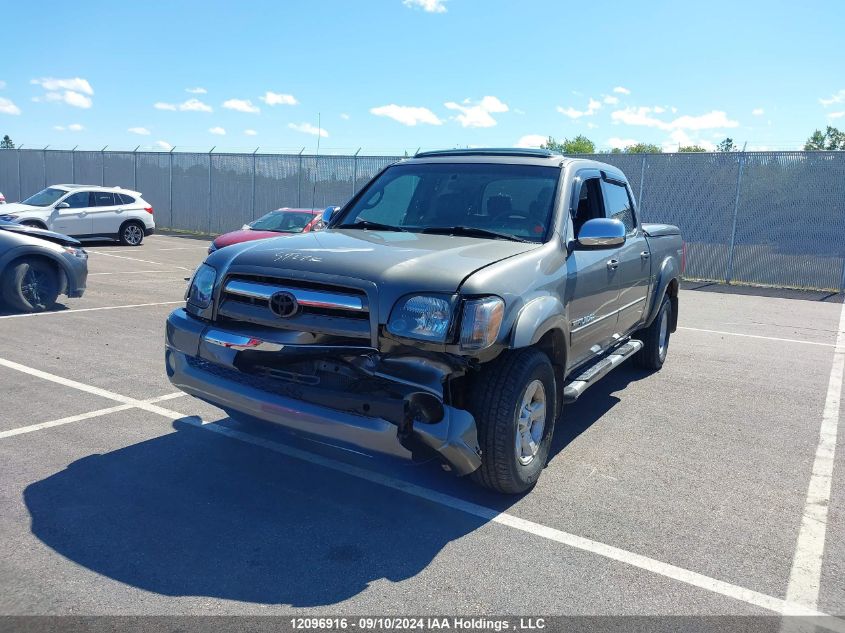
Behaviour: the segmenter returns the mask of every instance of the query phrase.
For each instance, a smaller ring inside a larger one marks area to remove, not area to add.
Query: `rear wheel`
[[[123,224],[120,229],[119,238],[121,244],[129,246],[137,246],[141,244],[143,240],[145,232],[144,226],[139,222],[131,221]]]
[[[649,326],[635,333],[632,337],[643,341],[643,347],[635,357],[637,364],[645,369],[660,370],[667,356],[670,336],[671,304],[668,296],[664,298],[657,316]]]
[[[483,463],[472,475],[475,481],[488,488],[507,494],[517,494],[527,491],[535,485],[547,461],[554,427],[556,389],[553,368],[547,356],[537,349],[527,348],[521,350],[506,352],[483,368],[473,386],[468,407],[476,419]]]
[[[40,312],[53,308],[60,292],[60,286],[59,273],[53,265],[43,260],[27,258],[12,263],[2,274],[2,296],[12,309],[27,312]]]

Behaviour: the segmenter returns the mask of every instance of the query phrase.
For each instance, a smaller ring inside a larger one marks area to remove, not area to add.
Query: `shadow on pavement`
[[[845,303],[845,294],[827,291],[807,290],[784,288],[732,285],[710,281],[683,281],[680,288],[684,291],[689,290],[712,293],[792,299],[796,300],[815,301],[835,303]]]

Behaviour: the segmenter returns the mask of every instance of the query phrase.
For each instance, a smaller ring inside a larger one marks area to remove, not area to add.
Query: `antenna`
[[[318,111],[317,141],[317,144],[315,158],[315,172],[318,167],[320,145],[321,131],[321,115]],[[315,208],[316,195],[316,191],[318,179],[318,174],[315,173],[314,181],[312,189],[312,202],[311,209]]]

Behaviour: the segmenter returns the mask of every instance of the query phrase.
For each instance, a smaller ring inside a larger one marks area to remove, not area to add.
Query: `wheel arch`
[[[19,260],[26,259],[38,259],[49,263],[55,268],[59,276],[59,280],[60,294],[66,294],[69,290],[68,285],[73,277],[66,268],[66,264],[62,261],[61,257],[55,256],[50,252],[34,248],[20,247],[10,251],[0,258],[0,276],[2,276],[9,267]]]

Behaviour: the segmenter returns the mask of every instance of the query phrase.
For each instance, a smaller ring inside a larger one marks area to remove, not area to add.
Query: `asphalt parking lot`
[[[169,311],[183,302],[184,279],[205,256],[206,241],[157,234],[135,249],[102,244],[91,247],[89,287],[83,299],[63,301],[67,309],[35,316],[0,315],[0,614],[550,614],[771,615],[783,612],[845,616],[845,436],[837,434],[845,341],[842,299],[817,293],[745,291],[692,283],[682,292],[680,324],[663,371],[653,375],[623,366],[567,409],[547,469],[536,489],[522,498],[503,498],[483,491],[430,465],[405,466],[340,455],[324,445],[293,439],[272,426],[236,424],[215,408],[174,391],[163,370],[163,323]],[[845,621],[831,620],[825,626],[845,630]]]

